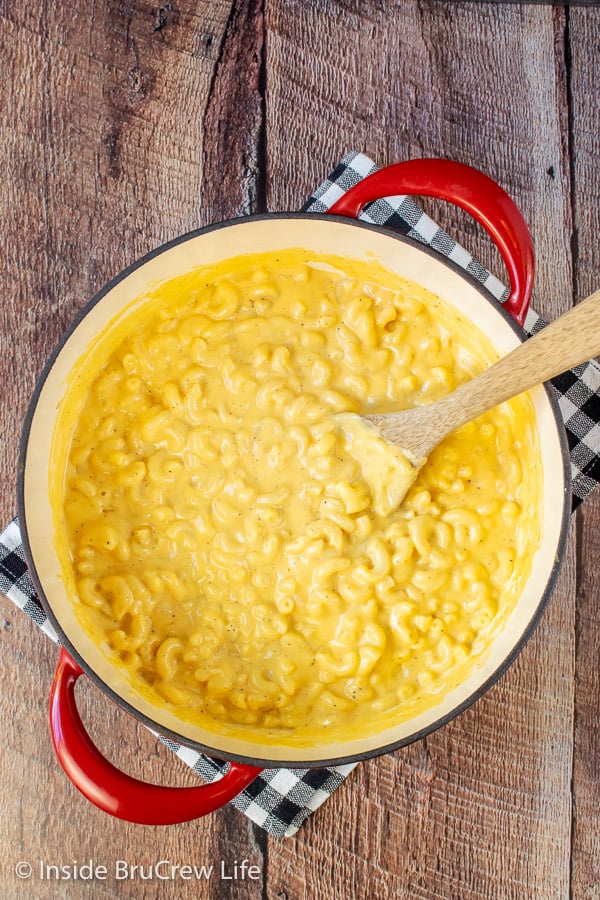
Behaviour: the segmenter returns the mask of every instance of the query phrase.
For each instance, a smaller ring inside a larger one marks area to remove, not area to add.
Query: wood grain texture
[[[253,211],[295,209],[349,149],[365,150],[381,165],[413,156],[444,155],[476,166],[498,180],[517,201],[532,229],[539,263],[534,304],[552,318],[599,285],[598,69],[600,9],[426,0],[187,0],[159,3],[125,0],[9,4],[0,0],[0,49],[5,77],[0,83],[0,367],[4,393],[0,449],[0,510],[5,522],[13,515],[18,432],[36,376],[66,324],[108,277],[161,242],[204,223]],[[87,899],[90,884],[18,881],[13,867],[20,859],[58,863],[88,860],[209,865],[247,858],[261,869],[259,882],[95,881],[94,898],[188,897],[287,900],[402,897],[467,899],[600,897],[598,708],[597,539],[600,505],[597,495],[578,513],[560,579],[538,628],[512,667],[486,695],[454,722],[410,747],[362,764],[292,840],[270,839],[230,807],[198,822],[169,828],[145,828],[114,820],[89,805],[63,776],[51,750],[45,707],[57,651],[7,600],[0,598],[0,709],[5,735],[0,754],[3,795],[0,811],[0,897]],[[196,777],[146,730],[84,683],[79,693],[83,717],[103,751],[134,775],[163,783],[193,784]],[[477,225],[443,204],[427,205],[476,255],[502,275],[500,260]]]
[[[572,893],[575,900],[595,900],[600,897],[600,745],[598,738],[600,717],[600,633],[598,602],[600,596],[598,523],[600,519],[600,498],[595,494],[578,513],[579,583],[576,623],[576,659],[574,728]],[[575,299],[579,300],[600,285],[600,204],[596,201],[600,194],[600,82],[596,76],[600,50],[600,10],[572,9],[568,17],[571,53],[570,91],[572,111],[570,132],[573,181],[574,231],[573,238]],[[590,84],[589,72],[596,72]]]
[[[600,549],[597,524],[600,513],[600,498],[596,493],[579,513],[578,529],[580,552],[580,586],[578,594],[576,626],[576,652],[573,768],[572,897],[584,900],[596,900],[600,895],[600,754],[598,738],[598,724],[600,720],[600,627],[598,617],[598,599],[600,595],[598,580],[598,556]]]
[[[200,196],[199,219],[203,225],[218,222],[237,216],[265,211],[264,130],[264,58],[263,35],[264,28],[262,0],[243,0],[233,5],[218,57],[204,116],[203,169],[208,175],[203,181]]]

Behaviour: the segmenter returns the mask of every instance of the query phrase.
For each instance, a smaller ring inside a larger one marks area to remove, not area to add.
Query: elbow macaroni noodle
[[[540,539],[540,463],[532,404],[527,394],[506,403],[455,432],[435,450],[400,505],[393,489],[394,451],[383,442],[373,451],[356,453],[336,414],[392,410],[432,402],[492,363],[496,355],[487,339],[443,302],[377,266],[294,250],[233,259],[162,284],[131,316],[129,331],[102,340],[103,363],[68,391],[59,415],[64,483],[55,504],[61,558],[83,628],[127,671],[133,685],[147,697],[214,731],[239,730],[257,739],[300,746],[317,737],[322,743],[384,728],[425,708],[454,686],[484,652],[519,596]]]

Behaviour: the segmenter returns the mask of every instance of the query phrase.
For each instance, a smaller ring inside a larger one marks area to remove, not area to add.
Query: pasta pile
[[[486,649],[514,605],[528,575],[540,535],[540,463],[532,402],[523,394],[449,436],[431,456],[400,506],[395,505],[385,466],[371,466],[352,453],[335,417],[338,413],[380,412],[432,402],[495,361],[489,341],[441,300],[371,264],[293,251],[235,258],[222,265],[198,270],[160,286],[132,318],[131,332],[114,347],[107,337],[104,362],[82,399],[68,396],[62,414],[72,425],[57,516],[64,519],[65,554],[81,622],[143,694],[212,730],[251,732],[263,739],[298,745],[314,739],[336,740],[384,728],[425,708],[451,688]]]

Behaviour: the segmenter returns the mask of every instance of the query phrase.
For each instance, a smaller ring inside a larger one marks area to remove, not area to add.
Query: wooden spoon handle
[[[461,385],[448,395],[431,404],[400,412],[365,417],[390,441],[397,444],[416,461],[423,462],[441,440],[453,431],[495,406],[600,354],[600,289],[567,313],[543,329],[475,378]]]
[[[446,407],[447,413],[452,415],[453,427],[457,427],[502,402],[536,385],[544,382],[600,354],[600,290],[598,290],[510,353],[481,374],[458,388],[442,402]],[[464,414],[461,420],[461,408]]]

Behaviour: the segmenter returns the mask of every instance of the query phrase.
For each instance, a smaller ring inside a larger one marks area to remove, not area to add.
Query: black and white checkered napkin
[[[355,764],[345,766],[326,768],[264,770],[232,803],[255,823],[275,837],[292,836],[308,817],[340,786]],[[554,380],[559,396],[559,406],[566,425],[572,462],[573,510],[589,495],[600,480],[600,366],[592,361]],[[419,241],[428,244],[475,276],[501,303],[508,297],[508,289],[465,250],[454,241],[409,198],[398,196],[370,203],[360,215],[364,220],[394,228]],[[38,600],[25,563],[18,521],[14,519],[0,536],[0,590],[31,618],[57,644],[59,639]],[[326,181],[322,184],[304,206],[304,211],[325,212],[347,190],[378,167],[361,153],[349,153]],[[226,765],[166,739],[160,738],[173,752],[207,781],[215,780],[226,770]],[[530,309],[525,324],[526,331],[533,333],[543,327],[544,321]]]

